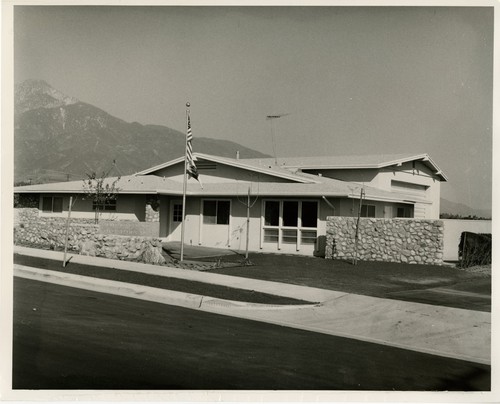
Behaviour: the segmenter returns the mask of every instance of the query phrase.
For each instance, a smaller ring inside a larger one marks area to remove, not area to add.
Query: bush
[[[38,208],[39,206],[39,195],[37,194],[23,194],[15,193],[14,196],[14,208]]]
[[[491,264],[491,260],[492,238],[491,234],[483,234],[468,232],[462,232],[459,247],[459,255],[460,267],[465,268],[477,265],[484,265]]]

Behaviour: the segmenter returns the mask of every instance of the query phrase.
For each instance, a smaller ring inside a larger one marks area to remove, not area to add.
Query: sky
[[[491,209],[492,191],[493,11],[490,7],[137,7],[16,6],[14,12],[14,80],[42,79],[64,93],[96,106],[125,121],[164,125],[185,132],[185,103],[190,101],[193,136],[230,140],[272,155],[272,127],[268,115],[289,114],[273,121],[277,157],[365,154],[428,153],[450,180],[442,185],[442,197],[480,209]]]

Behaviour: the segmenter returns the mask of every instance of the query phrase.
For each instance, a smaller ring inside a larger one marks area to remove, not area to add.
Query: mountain
[[[15,119],[14,142],[15,183],[30,182],[35,183],[83,179],[88,172],[95,171],[99,173],[110,169],[115,159],[117,170],[109,175],[128,175],[183,155],[185,144],[185,134],[165,126],[155,125],[143,125],[136,122],[130,123],[115,117],[96,107],[61,93],[42,80],[27,80],[15,86]],[[231,141],[195,137],[193,144],[195,151],[226,157],[235,157],[238,150],[242,158],[265,157],[269,156]]]
[[[443,198],[441,198],[440,203],[440,208],[441,214],[445,214],[458,215],[463,217],[474,216],[485,218],[492,218],[492,211],[484,209],[475,209],[468,206],[464,204],[458,203],[453,202]]]

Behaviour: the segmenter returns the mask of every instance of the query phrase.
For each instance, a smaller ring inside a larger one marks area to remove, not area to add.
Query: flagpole
[[[184,169],[183,192],[182,211],[181,234],[181,241],[180,258],[181,263],[184,257],[184,239],[185,227],[186,205],[186,201],[187,179],[187,157],[188,135],[187,130],[188,124],[190,103],[188,101],[186,104],[186,133],[185,150]]]

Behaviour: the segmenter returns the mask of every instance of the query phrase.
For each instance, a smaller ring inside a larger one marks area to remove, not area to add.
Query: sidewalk
[[[427,353],[486,364],[490,364],[491,326],[491,317],[490,313],[379,298],[301,286],[202,272],[76,255],[72,255],[71,262],[108,267],[163,276],[173,277],[249,290],[321,303],[301,306],[274,306],[243,303],[131,284],[20,266],[15,266],[15,275],[22,277],[74,287],[196,309],[204,311],[350,338]],[[63,253],[15,246],[16,253],[63,261]]]

